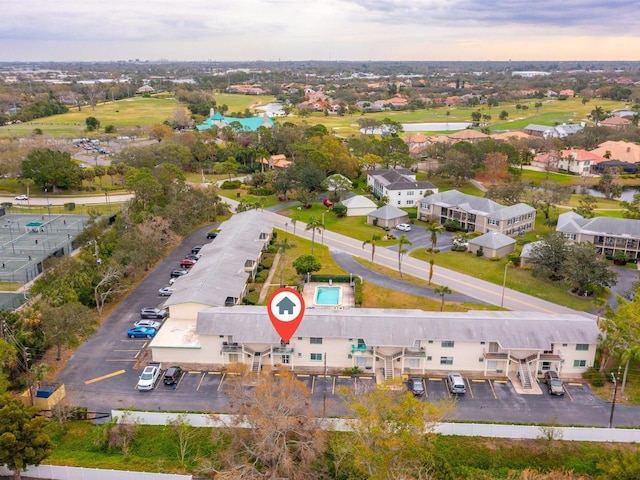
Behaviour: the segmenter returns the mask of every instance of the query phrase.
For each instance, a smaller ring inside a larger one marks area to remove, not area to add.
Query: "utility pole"
[[[28,347],[23,347],[22,351],[23,355],[23,358],[27,380],[27,384],[29,391],[30,396],[31,406],[35,406],[35,401],[32,382],[31,369],[29,363],[30,355]]]
[[[609,428],[613,428],[613,420],[617,394],[618,382],[614,373],[611,373],[612,378],[614,385],[614,391],[611,408],[609,422]],[[618,378],[620,374],[620,368],[619,366],[618,373]]]

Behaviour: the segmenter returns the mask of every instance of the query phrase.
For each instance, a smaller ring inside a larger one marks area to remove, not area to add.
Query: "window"
[[[288,355],[282,355],[281,358],[281,363],[284,364],[290,364],[290,356]]]
[[[402,194],[402,192],[400,191],[398,191],[398,196],[401,196]]]
[[[551,370],[551,362],[547,361],[543,361],[541,365],[541,369],[542,371],[546,371]]]
[[[589,345],[587,344],[576,344],[576,351],[588,351],[589,349]]]
[[[310,344],[314,344],[318,345],[322,344],[322,341],[323,339],[319,337],[311,337],[310,340]]]
[[[401,200],[398,200],[397,203],[397,205],[401,205],[402,204]]]
[[[452,365],[453,363],[453,357],[440,357],[440,365]]]
[[[407,200],[406,203],[408,205],[412,205],[414,204],[414,200]]]
[[[497,368],[497,360],[488,360],[487,363],[487,370],[490,371],[495,371]]]
[[[426,360],[428,361],[432,361],[432,356],[427,356]]]
[[[407,192],[407,196],[412,196],[416,193],[413,191],[407,191],[406,194]]]
[[[488,224],[494,226],[498,226],[500,225],[500,221],[495,219],[488,219]]]
[[[420,359],[418,358],[411,358],[409,361],[409,367],[413,369],[421,368],[420,367]]]
[[[310,360],[313,361],[322,361],[322,353],[311,353],[310,356]]]
[[[441,347],[444,348],[454,348],[454,341],[442,341],[441,343]]]
[[[356,365],[359,367],[366,367],[367,363],[367,357],[360,356],[356,356]]]
[[[577,368],[582,367],[586,367],[586,360],[574,360],[573,366]]]

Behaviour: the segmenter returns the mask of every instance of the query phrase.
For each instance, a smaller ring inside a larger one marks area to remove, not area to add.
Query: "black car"
[[[171,273],[171,277],[176,278],[187,274],[188,272],[188,270],[184,269],[180,268],[182,269],[174,269]]]
[[[202,248],[202,245],[197,245],[193,247],[191,251],[192,254],[198,254]]]
[[[167,316],[167,312],[165,309],[161,309],[150,307],[146,308],[142,308],[140,311],[140,317],[143,319],[162,319]]]
[[[182,367],[177,366],[170,366],[166,371],[164,375],[163,382],[166,385],[177,385],[183,373]]]
[[[206,238],[209,239],[215,239],[217,237],[218,233],[214,231],[211,231],[207,233]]]
[[[422,396],[425,394],[425,390],[422,378],[418,377],[410,377],[407,383],[409,389],[414,396]]]

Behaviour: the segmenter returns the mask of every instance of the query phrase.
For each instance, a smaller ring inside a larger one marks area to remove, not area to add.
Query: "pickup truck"
[[[160,377],[162,370],[162,365],[159,363],[151,363],[145,367],[142,373],[139,378],[138,384],[137,386],[138,390],[145,391],[154,389],[157,381]]]

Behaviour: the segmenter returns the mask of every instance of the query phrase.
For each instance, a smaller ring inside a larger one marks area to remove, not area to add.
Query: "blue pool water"
[[[336,306],[340,305],[341,301],[341,287],[316,287],[315,298],[314,304],[318,305],[331,306]]]

